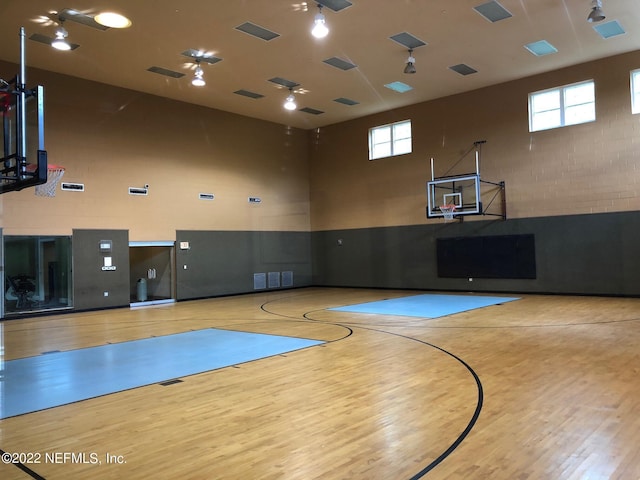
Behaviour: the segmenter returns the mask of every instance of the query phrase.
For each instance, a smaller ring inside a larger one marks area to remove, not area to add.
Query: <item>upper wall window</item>
[[[407,120],[400,122],[376,127],[369,129],[369,160],[410,153],[412,152],[411,120]]]
[[[595,89],[593,80],[587,81],[532,93],[529,94],[529,128],[530,132],[595,121]]]
[[[631,72],[631,89],[632,109],[632,113],[635,114],[640,113],[640,69]]]

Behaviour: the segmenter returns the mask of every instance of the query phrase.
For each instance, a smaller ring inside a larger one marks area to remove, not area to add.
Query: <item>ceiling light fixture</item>
[[[196,67],[194,75],[194,77],[192,80],[192,85],[199,87],[207,85],[203,77],[204,72],[203,71],[200,65],[200,59],[196,59]]]
[[[129,28],[132,24],[131,20],[124,16],[120,14],[113,12],[104,12],[97,14],[94,18],[95,22],[101,25],[112,28]]]
[[[599,22],[605,19],[606,17],[602,9],[602,4],[601,0],[592,0],[592,6],[591,11],[588,16],[587,19],[588,22],[593,23]]]
[[[284,108],[291,111],[296,110],[297,106],[295,102],[295,96],[294,96],[292,88],[289,88],[289,92],[290,92],[284,104]]]
[[[55,33],[55,39],[51,42],[51,46],[57,50],[66,51],[70,50],[71,46],[67,40],[68,34],[67,30],[63,27],[64,19],[61,18],[59,21],[59,26]]]
[[[314,20],[314,25],[311,32],[314,37],[319,38],[323,38],[328,35],[329,31],[328,27],[326,25],[325,17],[322,13],[322,5],[318,4],[319,13],[316,14]]]
[[[415,74],[416,72],[415,63],[415,59],[413,56],[413,49],[408,50],[409,54],[409,58],[408,56],[407,61],[404,71],[405,74]]]

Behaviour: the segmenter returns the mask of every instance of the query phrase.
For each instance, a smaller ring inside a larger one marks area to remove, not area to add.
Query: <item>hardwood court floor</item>
[[[0,463],[0,479],[288,479],[408,480],[413,479],[640,479],[640,299],[522,295],[520,300],[435,319],[349,313],[325,310],[331,307],[417,294],[407,291],[311,288],[187,302],[144,309],[123,309],[4,321],[5,360],[37,355],[46,351],[75,349],[211,327],[325,340],[323,345],[183,378],[182,382],[166,386],[155,384],[0,421],[0,448],[5,452],[40,453],[40,464],[26,464],[33,474]],[[97,456],[101,465],[76,463],[82,452],[90,463]]]

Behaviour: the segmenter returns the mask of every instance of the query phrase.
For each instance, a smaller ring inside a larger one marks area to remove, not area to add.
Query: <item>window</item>
[[[369,130],[369,159],[372,160],[392,156],[412,153],[411,122],[412,121],[408,120],[387,125],[375,127]]]
[[[72,294],[73,290],[72,280],[71,237],[61,236],[4,236],[0,241],[3,241],[5,266],[5,283],[4,310],[7,315],[14,314],[21,314],[29,312],[69,308],[73,306]]]
[[[632,113],[635,114],[640,113],[640,69],[631,72],[631,91],[632,109]]]
[[[587,81],[532,93],[529,94],[529,128],[530,132],[595,121],[595,88],[593,80]]]

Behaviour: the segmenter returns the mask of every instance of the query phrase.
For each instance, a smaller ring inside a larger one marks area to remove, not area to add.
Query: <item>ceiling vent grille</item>
[[[476,73],[478,71],[469,66],[465,64],[457,64],[459,65],[450,66],[449,68],[459,74],[464,76]]]
[[[280,36],[279,34],[257,25],[250,22],[246,22],[234,28],[237,30],[255,37],[263,40],[268,41],[272,40]]]
[[[282,86],[286,88],[293,88],[298,87],[299,83],[279,77],[275,77],[268,80],[268,81]]]
[[[161,67],[153,66],[146,69],[150,72],[166,76],[173,78],[180,78],[184,76],[184,74],[182,73],[163,68]]]
[[[351,106],[358,105],[359,103],[360,102],[347,98],[341,97],[333,100],[336,102],[339,103],[349,106]]]
[[[394,41],[400,44],[409,49],[414,49],[428,44],[419,39],[411,34],[407,32],[403,32],[389,37],[389,38]]]
[[[352,3],[346,0],[318,0],[317,3],[322,5],[330,9],[335,12],[338,12],[352,5]]]
[[[319,115],[324,113],[324,112],[319,110],[308,107],[304,107],[304,108],[299,109],[299,111],[307,113],[314,115]]]
[[[486,3],[473,7],[475,11],[481,15],[490,22],[494,23],[501,20],[512,17],[512,14],[503,7],[496,1],[491,1]]]
[[[356,67],[356,65],[350,62],[341,59],[336,57],[333,57],[322,61],[325,63],[339,69],[346,71]]]
[[[232,93],[254,99],[259,99],[264,97],[264,95],[246,90],[242,89],[241,89],[234,92]]]

